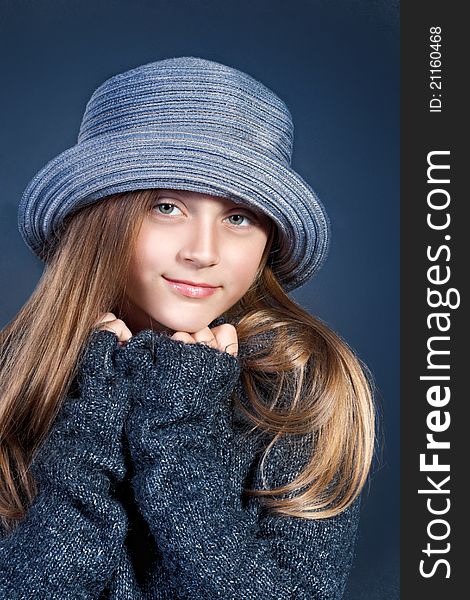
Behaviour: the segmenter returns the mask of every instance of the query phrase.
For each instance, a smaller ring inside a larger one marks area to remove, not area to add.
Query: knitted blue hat
[[[18,211],[19,229],[26,243],[43,261],[60,233],[60,227],[65,217],[80,208],[112,194],[139,189],[159,188],[188,190],[226,198],[259,209],[277,224],[278,235],[272,246],[269,263],[286,291],[302,286],[319,268],[326,257],[329,235],[329,222],[323,207],[313,190],[291,167],[293,125],[290,113],[284,102],[265,86],[247,74],[219,63],[195,57],[179,57],[149,63],[111,77],[95,90],[86,107],[76,145],[64,151],[37,173],[24,192]]]

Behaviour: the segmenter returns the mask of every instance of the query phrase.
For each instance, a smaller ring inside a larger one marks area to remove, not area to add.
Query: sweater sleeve
[[[77,389],[66,397],[45,442],[41,447],[32,464],[32,471],[38,485],[38,492],[25,517],[13,531],[0,540],[0,597],[12,600],[46,599],[50,600],[87,599],[98,598],[119,559],[127,528],[127,520],[123,507],[112,497],[113,487],[126,475],[122,448],[124,420],[129,408],[128,396],[124,387],[115,386],[116,374],[114,354],[118,347],[118,338],[109,331],[94,331],[89,338],[77,377]]]
[[[321,521],[265,514],[263,510],[248,511],[241,501],[241,490],[234,490],[229,469],[220,462],[213,424],[221,404],[227,403],[239,377],[240,365],[236,357],[201,344],[188,344],[146,331],[129,341],[128,358],[132,374],[131,394],[134,402],[128,422],[128,437],[135,470],[133,482],[137,501],[158,545],[178,598],[190,600],[223,598],[229,600],[248,598],[259,600],[331,600],[341,598],[351,564],[358,514],[358,503],[337,517]]]

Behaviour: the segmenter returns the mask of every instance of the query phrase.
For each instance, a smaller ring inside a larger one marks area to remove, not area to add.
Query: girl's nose
[[[193,263],[200,267],[205,267],[214,265],[218,263],[220,259],[219,252],[219,244],[216,229],[213,223],[195,219],[189,226],[187,234],[182,242],[181,248],[179,254],[182,260]]]

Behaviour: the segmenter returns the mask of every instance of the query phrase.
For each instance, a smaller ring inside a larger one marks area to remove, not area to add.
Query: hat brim
[[[293,169],[253,150],[247,145],[234,146],[223,140],[179,132],[131,131],[124,138],[122,133],[103,135],[81,143],[61,153],[36,174],[26,189],[19,205],[18,216],[19,229],[25,242],[39,257],[43,258],[50,239],[54,238],[65,216],[99,199],[112,194],[139,189],[161,188],[181,189],[229,198],[235,202],[251,204],[270,217],[275,223],[283,240],[283,254],[272,258],[271,266],[287,291],[301,286],[319,269],[328,252],[330,225],[324,207],[313,190]]]

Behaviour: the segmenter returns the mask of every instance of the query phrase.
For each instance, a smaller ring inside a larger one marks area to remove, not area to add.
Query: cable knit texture
[[[86,349],[74,392],[67,396],[48,438],[32,464],[40,491],[24,520],[13,532],[0,538],[0,599],[17,599],[210,600],[340,600],[352,562],[359,514],[359,500],[334,519],[312,520],[274,515],[261,507],[260,501],[243,493],[244,488],[262,487],[259,459],[268,438],[250,434],[247,420],[231,401],[233,389],[243,392],[239,377],[243,363],[243,346],[237,358],[202,344],[187,344],[147,329],[132,337],[124,347],[119,347],[116,336],[108,331],[93,332]],[[265,465],[263,476],[270,487],[291,481],[309,459],[306,443],[299,437],[291,437],[276,445]]]

